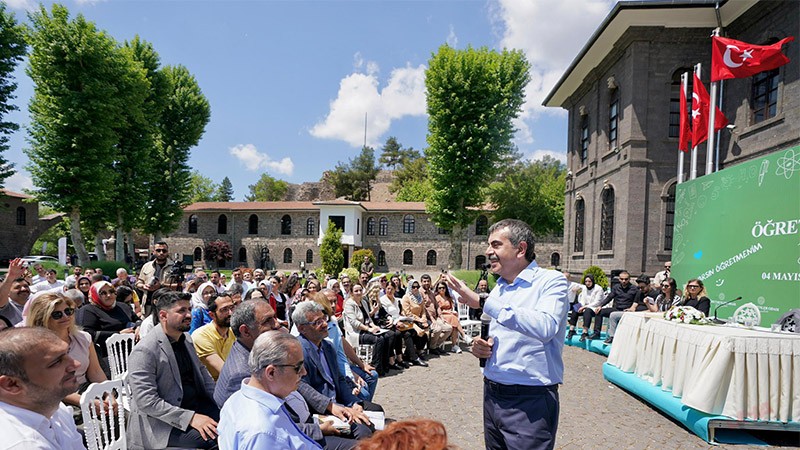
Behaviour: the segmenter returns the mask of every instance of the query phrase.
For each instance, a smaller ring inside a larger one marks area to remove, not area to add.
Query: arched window
[[[290,235],[291,233],[292,222],[291,217],[287,214],[288,215],[284,215],[281,219],[281,235]]]
[[[585,201],[580,197],[575,204],[575,214],[574,247],[574,252],[579,253],[584,252],[584,241],[585,219]]]
[[[687,100],[687,119],[690,120],[692,95],[692,84],[693,80],[691,68],[680,68],[673,73],[670,91],[669,122],[668,136],[676,138],[680,136],[680,101],[681,79],[681,74],[689,72],[686,100]]]
[[[414,216],[409,214],[410,215],[405,215],[403,219],[403,233],[409,234],[413,234],[415,231],[415,220]]]
[[[293,256],[292,251],[290,248],[286,248],[283,253],[283,262],[286,264],[291,264],[292,262]]]
[[[484,265],[485,263],[486,265],[486,256],[484,255],[477,255],[475,258],[475,264],[474,269],[477,270],[482,270]]]
[[[665,200],[665,209],[664,250],[671,251],[673,242],[674,221],[675,209],[675,199],[676,183],[672,183],[668,189],[667,196]]]
[[[551,256],[550,263],[552,267],[557,268],[560,266],[560,255],[558,252],[554,252]]]
[[[381,250],[378,252],[377,259],[377,265],[380,267],[387,267],[386,260],[386,256],[385,251]]]
[[[374,217],[370,217],[367,221],[367,235],[375,235],[375,233],[376,221]]]
[[[25,226],[26,224],[26,209],[21,206],[16,209],[16,224],[18,225]]]
[[[613,250],[614,217],[614,206],[615,202],[614,191],[612,187],[608,186],[602,191],[601,198],[601,209],[600,250]]]
[[[388,219],[385,217],[381,217],[379,223],[379,236],[387,236],[388,234]]]
[[[243,263],[247,261],[247,252],[245,247],[241,247],[238,252],[238,261]]]
[[[254,214],[253,214],[249,217],[248,224],[248,234],[258,234],[258,216]]]
[[[429,250],[426,255],[426,265],[431,266],[435,266],[437,263],[437,254],[435,250]]]
[[[477,235],[486,235],[488,231],[488,219],[485,215],[481,215],[476,218],[475,233]]]
[[[227,216],[223,214],[218,217],[218,234],[227,234]]]
[[[313,236],[315,231],[315,222],[314,218],[309,218],[307,219],[306,228],[306,235],[309,236]]]
[[[618,140],[619,110],[620,104],[619,97],[619,89],[616,88],[611,92],[611,96],[609,102],[608,130],[609,150],[612,150],[618,147]]]
[[[194,249],[193,256],[195,262],[200,261],[202,261],[202,249],[201,247],[197,247]]]
[[[191,234],[197,234],[198,230],[198,219],[197,215],[192,215],[189,217],[188,226],[188,233]]]
[[[308,249],[306,253],[305,263],[309,264],[313,263],[313,251],[310,249]]]
[[[403,264],[406,265],[412,265],[413,263],[413,254],[412,250],[408,249],[404,251],[403,256]]]

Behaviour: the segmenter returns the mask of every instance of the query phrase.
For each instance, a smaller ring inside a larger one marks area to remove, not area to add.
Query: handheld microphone
[[[484,313],[480,317],[481,322],[481,326],[480,335],[481,339],[486,340],[489,338],[489,329],[492,318],[488,314]],[[479,367],[484,368],[486,364],[486,358],[479,358]]]
[[[742,299],[742,296],[740,296],[736,298],[727,302],[722,303],[722,304],[717,306],[714,311],[714,316],[713,323],[717,324],[721,324],[726,323],[726,321],[718,319],[718,317],[717,312],[720,307],[733,303]]]

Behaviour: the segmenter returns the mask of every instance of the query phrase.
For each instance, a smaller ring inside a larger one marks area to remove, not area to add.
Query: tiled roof
[[[199,202],[188,206],[183,210],[188,212],[197,211],[274,211],[297,210],[316,210],[319,208],[311,202]]]
[[[9,189],[0,189],[4,195],[11,197],[26,199],[28,199],[33,198],[33,197],[26,194],[16,192],[8,190]]]

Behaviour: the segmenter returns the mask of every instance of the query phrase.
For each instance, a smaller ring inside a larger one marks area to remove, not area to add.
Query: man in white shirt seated
[[[305,373],[303,350],[298,340],[290,334],[274,330],[261,334],[255,341],[249,357],[249,362],[251,377],[243,380],[241,389],[230,397],[223,406],[218,427],[220,448],[239,449],[317,449],[321,448],[315,441],[300,431],[290,417],[284,405],[285,398],[299,387],[301,378]]]
[[[72,409],[60,402],[65,396],[78,390],[78,383],[75,372],[81,364],[68,355],[68,345],[52,332],[42,327],[30,328],[11,328],[0,332],[0,435],[5,449],[35,450],[84,449],[82,438],[78,433],[72,415]]]
[[[57,271],[54,269],[50,269],[45,272],[45,280],[35,284],[31,286],[31,292],[35,293],[59,289],[63,287],[64,284],[65,283],[57,279]]]

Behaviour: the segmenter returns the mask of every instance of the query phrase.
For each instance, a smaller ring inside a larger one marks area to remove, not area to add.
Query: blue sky
[[[132,1],[71,1],[62,2],[73,15],[82,14],[120,42],[137,35],[153,44],[164,66],[182,64],[192,72],[211,105],[211,120],[199,145],[193,149],[189,164],[218,184],[227,175],[233,183],[235,198],[241,200],[262,173],[294,183],[318,180],[324,171],[357,155],[364,140],[364,119],[367,115],[367,144],[376,148],[376,155],[388,137],[394,135],[404,147],[426,148],[427,118],[425,113],[424,72],[430,55],[446,42],[455,47],[517,48],[523,50],[533,67],[524,110],[517,124],[516,142],[524,156],[535,159],[546,153],[564,160],[566,149],[566,116],[563,110],[540,107],[542,100],[614,4],[603,0],[320,1]],[[19,172],[5,183],[7,188],[18,191],[32,187],[25,165],[27,105],[35,87],[24,72],[27,60],[16,70],[18,111],[8,118],[24,127],[12,137],[6,156]],[[4,0],[20,21],[27,21],[26,13],[38,5],[30,0]]]

